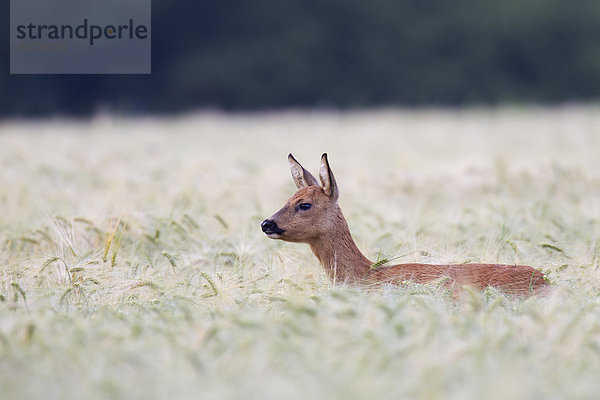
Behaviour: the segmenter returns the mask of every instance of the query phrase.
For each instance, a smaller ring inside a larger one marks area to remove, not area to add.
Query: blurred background
[[[289,0],[191,1],[155,0],[152,4],[152,75],[9,75],[7,61],[1,64],[0,83],[0,117],[21,117],[64,115],[84,116],[105,111],[117,114],[177,113],[204,108],[233,111],[287,109],[291,108],[348,109],[388,106],[448,106],[583,102],[596,102],[600,96],[600,0],[459,0],[451,1],[413,0],[403,1],[381,0]],[[9,43],[7,37],[0,44],[8,61]],[[0,10],[8,21],[8,1]]]

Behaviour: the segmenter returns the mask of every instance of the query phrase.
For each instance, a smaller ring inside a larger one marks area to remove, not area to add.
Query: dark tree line
[[[504,102],[537,102],[594,101],[600,98],[600,0],[456,0],[450,1],[428,0],[277,0],[201,1],[155,0],[152,5],[152,72],[151,76],[72,75],[8,75],[8,37],[2,44],[6,59],[0,79],[0,114],[6,115],[87,114],[103,106],[118,112],[172,112],[202,107],[242,110],[288,107],[345,107],[493,104]],[[6,1],[2,12],[9,14]]]

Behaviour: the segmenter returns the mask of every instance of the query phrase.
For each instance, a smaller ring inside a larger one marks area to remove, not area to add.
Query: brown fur
[[[444,287],[461,289],[465,286],[480,290],[490,286],[507,293],[519,296],[525,296],[542,292],[547,285],[544,275],[539,271],[529,266],[519,265],[484,264],[433,265],[429,264],[404,264],[372,268],[373,263],[362,254],[354,242],[345,219],[337,203],[339,194],[338,188],[328,163],[326,153],[322,156],[320,173],[321,187],[314,177],[299,164],[290,153],[289,158],[293,178],[299,189],[277,213],[267,220],[276,224],[283,232],[279,234],[268,234],[271,238],[294,242],[308,243],[329,277],[333,282],[344,283],[359,283],[369,285],[386,283],[399,284],[405,281],[424,283],[445,279]],[[299,205],[305,203],[311,204],[310,210],[299,210]]]

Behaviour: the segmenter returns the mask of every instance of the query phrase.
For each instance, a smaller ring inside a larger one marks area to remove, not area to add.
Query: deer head
[[[339,195],[338,187],[328,162],[327,154],[323,154],[321,158],[321,165],[319,173],[320,183],[289,153],[288,157],[292,177],[298,189],[296,193],[288,199],[285,205],[271,217],[262,222],[261,227],[263,232],[270,238],[293,242],[311,243],[328,233],[340,213],[337,203]]]

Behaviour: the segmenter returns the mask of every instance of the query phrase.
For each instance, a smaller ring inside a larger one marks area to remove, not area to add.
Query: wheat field
[[[600,108],[593,106],[448,110],[389,110],[354,112],[293,112],[232,115],[210,112],[167,117],[133,118],[101,115],[88,120],[5,121],[0,123],[0,394],[1,399],[353,399],[384,398],[452,399],[592,399],[600,390]],[[481,262],[529,264],[545,272],[555,287],[550,296],[516,300],[491,289],[454,301],[438,286],[409,284],[368,290],[329,283],[308,246],[269,240],[260,232],[260,222],[280,208],[295,191],[286,157],[290,151],[311,172],[317,173],[321,153],[327,152],[340,188],[340,203],[358,245],[372,261],[385,256],[395,262]]]

